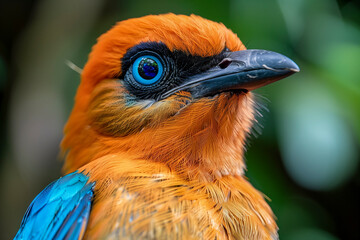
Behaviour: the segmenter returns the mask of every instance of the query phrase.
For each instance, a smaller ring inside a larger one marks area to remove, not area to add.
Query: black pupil
[[[139,64],[138,69],[139,75],[143,78],[147,80],[149,80],[153,78],[157,75],[158,71],[158,65],[156,61],[150,58],[143,58]]]

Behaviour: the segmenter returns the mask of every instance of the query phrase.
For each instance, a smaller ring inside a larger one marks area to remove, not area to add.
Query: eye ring
[[[162,62],[156,57],[152,55],[142,55],[135,60],[132,66],[132,73],[135,80],[139,83],[145,85],[150,85],[155,83],[159,81],[163,74],[164,70],[164,68]]]

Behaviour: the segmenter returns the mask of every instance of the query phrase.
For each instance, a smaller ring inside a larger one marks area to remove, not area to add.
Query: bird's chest
[[[127,179],[127,183],[116,183],[112,190],[111,194],[105,197],[107,190],[95,193],[95,198],[85,238],[92,239],[104,238],[109,239],[227,239],[265,239],[270,236],[265,218],[263,213],[257,209],[259,205],[247,196],[248,192],[240,193],[238,189],[231,189],[218,182],[194,185],[181,179],[162,177],[156,179],[150,178]]]

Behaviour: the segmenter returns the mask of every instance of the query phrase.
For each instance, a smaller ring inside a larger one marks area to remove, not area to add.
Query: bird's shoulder
[[[91,202],[93,195],[93,189],[94,183],[90,183],[87,176],[82,173],[77,172],[73,172],[49,184],[32,202],[28,208],[23,219],[19,230],[14,239],[81,239],[87,224],[91,206]]]
[[[94,189],[94,200],[87,230],[85,234],[85,239],[99,239],[111,236],[115,238],[128,239],[141,239],[145,238],[160,239],[169,239],[170,229],[165,230],[167,220],[172,228],[176,226],[181,228],[177,233],[182,235],[179,239],[183,239],[182,236],[187,236],[190,226],[182,224],[183,220],[189,218],[183,214],[193,205],[193,201],[199,200],[199,194],[192,195],[187,192],[193,187],[187,181],[181,178],[163,164],[121,155],[109,155],[91,163],[84,167],[84,172],[89,171],[90,181],[96,181],[96,185]],[[193,219],[195,225],[197,219]]]

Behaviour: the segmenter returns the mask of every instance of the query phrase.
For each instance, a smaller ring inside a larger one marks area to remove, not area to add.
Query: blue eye
[[[154,83],[160,80],[161,77],[163,72],[163,67],[161,61],[157,58],[153,56],[149,55],[145,55],[136,59],[132,67],[132,73],[136,81],[144,85],[149,85]]]

